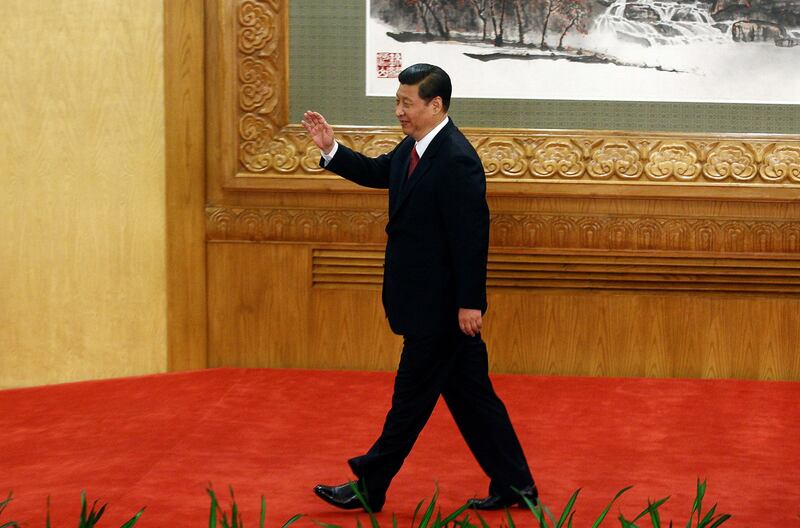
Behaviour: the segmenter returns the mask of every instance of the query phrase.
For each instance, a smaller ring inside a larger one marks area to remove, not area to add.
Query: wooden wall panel
[[[337,291],[311,289],[311,248],[303,244],[285,244],[211,243],[209,247],[209,310],[210,366],[361,369],[394,369],[400,348],[400,340],[389,331],[380,304],[380,296],[374,292],[357,290]]]
[[[486,331],[494,371],[581,375],[727,377],[763,379],[800,379],[800,320],[797,264],[800,260],[800,136],[682,134],[571,130],[464,129],[483,159],[492,214],[490,304]],[[279,0],[207,0],[207,232],[209,271],[210,358],[213,365],[283,366],[333,368],[394,368],[401,340],[390,334],[381,310],[376,266],[364,266],[364,255],[378,263],[387,219],[385,192],[363,189],[319,169],[317,151],[299,124],[288,122],[288,2]],[[401,137],[397,127],[338,127],[336,136],[344,143],[374,156],[390,149]]]
[[[800,379],[800,357],[796,354],[800,335],[800,298],[796,295],[770,296],[701,293],[615,292],[573,289],[558,291],[527,289],[491,288],[484,335],[489,346],[492,369],[497,372],[605,376],[692,377],[759,379]],[[391,370],[395,367],[402,340],[390,333],[382,311],[378,285],[312,283],[311,253],[331,254],[331,246],[299,243],[212,243],[210,249],[210,311],[212,315],[212,365]],[[353,253],[356,246],[338,246]]]
[[[163,0],[75,0],[68,2],[32,2],[25,0],[3,0],[0,4],[0,142],[0,208],[3,212],[0,238],[0,388],[154,373],[166,371],[166,279],[164,121]]]
[[[205,234],[205,221],[203,211],[205,202],[204,69],[204,6],[200,0],[163,0],[164,13],[166,144],[166,190],[168,361],[169,371],[202,368],[207,367],[207,322]]]
[[[701,294],[684,295],[584,293],[514,293],[503,291],[489,294],[490,310],[486,316],[485,334],[491,353],[493,369],[501,372],[618,376],[731,378],[752,379],[798,379],[800,370],[795,346],[800,335],[797,317],[800,298],[749,298]]]

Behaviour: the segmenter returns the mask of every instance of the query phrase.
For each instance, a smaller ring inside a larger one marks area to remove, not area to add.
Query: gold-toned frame
[[[463,130],[478,151],[485,165],[490,194],[618,195],[688,197],[707,196],[710,191],[718,198],[728,197],[782,200],[800,198],[800,136],[770,135],[657,133],[639,133],[608,131],[472,128]],[[354,191],[356,187],[319,169],[319,152],[300,125],[289,123],[288,49],[288,0],[238,0],[227,2],[209,0],[219,24],[211,29],[217,47],[209,53],[213,64],[208,76],[220,95],[212,101],[210,130],[220,134],[209,148],[217,147],[216,157],[224,190]],[[384,127],[337,128],[337,139],[369,155],[387,151],[403,137],[398,128]]]

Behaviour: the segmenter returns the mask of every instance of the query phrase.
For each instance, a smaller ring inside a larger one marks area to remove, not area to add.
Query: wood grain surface
[[[2,222],[0,226],[0,388],[163,372],[166,366],[166,279],[163,18],[163,0],[75,0],[68,2],[1,1],[0,14],[4,29],[0,34],[0,168]]]
[[[205,202],[204,32],[205,14],[203,2],[196,0],[164,0],[164,36],[166,135],[166,200],[168,335],[168,366],[170,370],[205,368],[207,364],[207,343],[205,225],[203,210]]]

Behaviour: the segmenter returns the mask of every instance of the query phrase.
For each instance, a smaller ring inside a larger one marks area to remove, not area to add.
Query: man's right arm
[[[311,111],[306,111],[301,122],[308,132],[311,138],[320,149],[322,156],[320,166],[360,185],[373,188],[388,188],[391,156],[385,154],[376,158],[370,158],[341,145],[335,140],[333,130],[321,114]]]
[[[384,154],[375,158],[368,157],[345,146],[337,143],[332,151],[335,155],[331,157],[330,161],[326,163],[324,155],[321,161],[320,166],[347,179],[365,187],[387,189],[389,188],[389,180],[391,157],[394,151],[388,154]]]

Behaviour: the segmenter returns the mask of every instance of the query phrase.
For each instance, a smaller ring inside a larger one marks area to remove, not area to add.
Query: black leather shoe
[[[467,501],[471,508],[478,510],[497,510],[507,508],[514,505],[522,507],[528,507],[525,502],[523,496],[532,502],[534,506],[538,505],[538,493],[535,486],[529,486],[519,491],[522,495],[515,493],[510,496],[491,495],[482,499],[470,499]]]
[[[353,486],[357,484],[351,481],[337,486],[328,486],[320,484],[314,487],[314,493],[323,500],[336,507],[347,510],[363,508],[363,505],[354,491]],[[382,504],[369,504],[372,511],[376,513],[381,511]],[[366,495],[362,491],[362,496]]]

